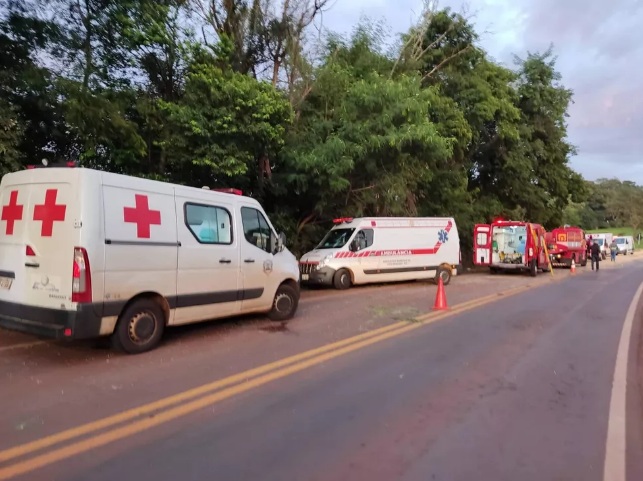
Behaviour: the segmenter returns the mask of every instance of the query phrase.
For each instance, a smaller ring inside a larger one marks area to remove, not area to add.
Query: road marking
[[[241,382],[246,381],[251,378],[305,359],[372,337],[407,326],[409,321],[399,321],[399,322],[310,350],[239,373],[150,403],[92,422],[28,443],[11,448],[0,452],[0,462],[4,462],[17,457],[81,436],[139,417],[149,415],[159,410],[204,394]],[[452,310],[447,313],[440,313],[434,312],[417,319],[423,321],[442,314],[454,315],[467,309],[475,307],[498,298],[498,294],[494,294],[455,305]],[[506,292],[509,296],[512,291]]]
[[[21,343],[13,345],[8,346],[0,347],[0,352],[3,352],[15,349],[26,348],[27,348],[43,344],[47,344],[53,341],[32,341],[34,342]]]
[[[417,319],[423,321],[419,323],[400,322],[278,361],[208,384],[148,404],[29,443],[0,452],[0,461],[5,461],[105,428],[112,427],[113,429],[34,457],[0,469],[0,480],[8,479],[133,435],[212,405],[228,398],[332,359],[452,316],[528,290],[532,285],[526,285],[506,291],[504,295],[494,294],[460,304],[447,311],[435,312]],[[170,407],[164,411],[151,415],[156,410],[196,397],[201,394],[207,395],[178,406]],[[115,427],[122,422],[145,415],[149,416],[120,427]],[[206,394],[216,389],[222,389],[214,393]]]
[[[8,346],[0,347],[0,352],[9,351],[9,350],[33,347],[39,345],[52,344],[58,341],[52,339],[50,340],[46,340],[23,343]],[[353,291],[350,290],[346,291],[324,293],[324,295],[320,295],[310,294],[308,297],[304,298],[300,301],[300,306],[309,302],[322,299],[326,297],[330,297],[330,293],[334,296],[347,295],[353,294]],[[360,289],[366,292],[374,292],[382,286],[365,286]],[[550,282],[559,282],[564,280],[569,276],[559,276],[550,280]],[[489,275],[485,277],[489,280],[497,279],[497,276]],[[463,276],[466,280],[471,275]],[[531,284],[527,284],[531,287],[538,287]],[[583,273],[580,269],[577,273]],[[512,290],[510,289],[504,292],[509,292]]]
[[[634,319],[639,301],[643,292],[643,283],[641,283],[628,309],[623,326],[618,347],[613,379],[608,421],[603,481],[626,481],[626,404],[628,365],[631,337],[633,329]]]

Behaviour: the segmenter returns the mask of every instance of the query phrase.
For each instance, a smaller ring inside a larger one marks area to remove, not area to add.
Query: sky
[[[643,0],[471,0],[465,3],[457,0],[441,0],[438,5],[460,11],[465,7],[481,35],[480,45],[497,61],[513,67],[513,54],[524,57],[527,52],[543,52],[552,44],[563,84],[574,92],[574,103],[569,109],[568,129],[569,141],[578,148],[578,154],[570,160],[571,167],[589,180],[614,177],[643,184]],[[331,9],[323,14],[323,28],[349,34],[362,16],[385,21],[393,33],[406,31],[422,10],[422,0],[335,0]]]

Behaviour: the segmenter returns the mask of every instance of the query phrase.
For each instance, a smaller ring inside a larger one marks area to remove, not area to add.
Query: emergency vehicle
[[[441,278],[445,285],[449,283],[452,276],[457,275],[460,262],[460,245],[457,227],[453,218],[340,218],[333,221],[335,225],[326,235],[314,250],[305,254],[300,261],[301,283],[322,286],[333,286],[337,289],[347,289],[353,285],[372,283],[404,281]]]
[[[82,168],[39,168],[4,175],[0,184],[0,325],[6,328],[59,339],[77,339],[111,335],[117,346],[130,353],[146,352],[158,344],[166,326],[185,324],[249,313],[267,313],[271,319],[285,321],[293,317],[299,302],[298,264],[295,256],[285,248],[283,235],[278,236],[259,203],[245,196],[177,185]]]
[[[519,270],[528,271],[533,277],[541,270],[545,272],[549,272],[549,264],[545,250],[545,230],[541,225],[520,221],[514,221],[497,218],[490,224],[477,224],[474,228],[474,265],[489,266],[491,273],[495,273],[505,270]]]
[[[584,231],[578,227],[566,226],[568,225],[554,229],[546,234],[547,244],[552,266],[557,267],[570,267],[573,259],[575,264],[579,264],[586,267],[587,261],[587,244]]]
[[[609,247],[612,241],[613,237],[613,233],[591,233],[586,235],[586,240],[590,240],[590,237],[593,243],[597,243],[600,247],[601,259],[605,260],[609,252]]]
[[[617,252],[618,254],[627,255],[629,254],[632,255],[634,254],[634,241],[633,236],[619,236],[612,239],[616,242],[618,250]]]

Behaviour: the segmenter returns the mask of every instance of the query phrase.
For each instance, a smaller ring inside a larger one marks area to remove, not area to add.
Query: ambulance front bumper
[[[98,337],[100,332],[101,318],[96,314],[93,305],[79,304],[76,311],[53,309],[0,301],[0,327],[37,336],[55,339],[86,339]]]
[[[313,268],[308,272],[302,272],[300,275],[300,281],[302,285],[333,286],[333,280],[336,270],[332,268],[328,267],[324,267],[320,269]]]

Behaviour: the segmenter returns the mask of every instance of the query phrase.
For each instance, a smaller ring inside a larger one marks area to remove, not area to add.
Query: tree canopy
[[[481,48],[472,20],[454,11],[427,6],[417,22],[397,39],[385,36],[382,26],[364,19],[350,35],[317,35],[314,22],[329,5],[326,0],[3,0],[0,39],[0,174],[45,160],[75,160],[83,166],[197,186],[238,187],[261,201],[298,253],[312,246],[336,216],[456,216],[466,249],[473,224],[500,214],[553,226],[569,221],[589,228],[618,220],[638,228],[643,222],[643,214],[631,201],[643,196],[637,185],[615,181],[586,182],[568,164],[576,149],[567,140],[567,113],[574,95],[562,82],[552,49],[540,53],[527,52],[510,67],[497,63]]]

